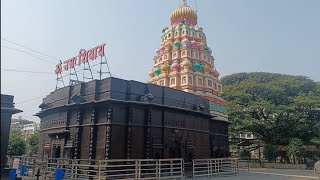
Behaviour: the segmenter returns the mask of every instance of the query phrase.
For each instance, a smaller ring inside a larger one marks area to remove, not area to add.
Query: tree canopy
[[[7,154],[10,156],[19,156],[24,155],[24,154],[26,151],[26,143],[19,132],[17,131],[11,131],[9,135],[9,140]]]
[[[229,114],[229,119],[232,123],[230,126],[230,134],[234,137],[242,133],[251,132],[268,144],[277,144],[288,145],[291,138],[296,138],[301,139],[304,143],[315,142],[319,141],[320,131],[320,85],[306,77],[269,73],[264,73],[259,72],[255,73],[240,73],[227,76],[220,80],[224,86],[224,98],[227,102],[226,104]]]
[[[37,155],[38,151],[38,146],[39,142],[40,134],[39,132],[35,132],[28,141],[28,142],[30,146],[30,151],[32,155]]]
[[[291,139],[288,146],[288,150],[287,152],[288,156],[293,158],[296,163],[298,163],[298,158],[299,158],[304,154],[304,150],[303,143],[300,139],[294,138],[292,139]]]

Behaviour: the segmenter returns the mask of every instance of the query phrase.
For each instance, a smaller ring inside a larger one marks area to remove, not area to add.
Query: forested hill
[[[298,138],[307,143],[320,136],[320,112],[315,109],[320,106],[320,85],[307,77],[261,72],[256,72],[252,73],[241,73],[229,75],[222,78],[221,81],[224,86],[223,90],[229,114],[229,118],[232,123],[230,127],[230,133],[234,136],[242,132],[252,132],[258,137],[262,139],[267,143],[278,144],[287,144],[291,138]]]

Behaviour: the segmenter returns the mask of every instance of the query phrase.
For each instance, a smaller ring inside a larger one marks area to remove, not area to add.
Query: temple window
[[[185,30],[182,30],[182,34],[184,35],[185,34]]]
[[[189,31],[187,29],[186,34],[189,35]]]
[[[164,59],[167,59],[167,55],[164,55]]]
[[[182,53],[182,56],[185,56],[186,54],[186,52],[184,50]]]
[[[222,92],[222,88],[220,84],[218,87],[220,92]]]
[[[193,84],[192,79],[192,77],[188,77],[188,82],[191,86]]]
[[[178,37],[178,31],[175,32],[175,37]]]
[[[162,62],[162,58],[160,58],[159,62],[161,63]]]
[[[202,84],[202,79],[200,77],[198,80],[198,85],[201,86],[202,86],[203,82]]]
[[[214,83],[213,84],[214,89],[217,89],[217,85],[218,84]]]
[[[208,86],[211,87],[212,87],[212,81],[210,80],[208,80]]]
[[[192,32],[192,35],[195,36],[195,32]]]
[[[164,38],[162,38],[162,44],[164,42]]]
[[[187,84],[185,75],[183,78],[182,76],[182,83],[180,84],[184,84],[182,85]]]
[[[160,80],[160,86],[164,86],[164,80]]]
[[[176,57],[177,57],[177,53],[175,52],[173,56]]]
[[[171,38],[171,33],[169,33],[168,36],[168,38]]]
[[[188,58],[189,57],[191,57],[191,52],[189,50],[187,53]]]
[[[175,78],[172,78],[170,81],[170,85],[175,85]]]

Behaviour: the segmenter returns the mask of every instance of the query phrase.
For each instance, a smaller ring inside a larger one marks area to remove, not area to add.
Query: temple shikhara
[[[224,100],[221,98],[222,94],[222,86],[219,80],[219,73],[215,66],[215,59],[213,56],[211,48],[207,45],[207,39],[202,27],[199,27],[197,22],[198,18],[197,13],[192,8],[188,6],[186,0],[176,9],[172,13],[170,17],[171,25],[170,27],[165,27],[162,31],[160,48],[155,51],[155,54],[153,59],[154,63],[153,67],[149,74],[149,83],[172,88],[195,94],[209,100],[211,113],[220,115],[224,120],[226,118],[224,106]]]

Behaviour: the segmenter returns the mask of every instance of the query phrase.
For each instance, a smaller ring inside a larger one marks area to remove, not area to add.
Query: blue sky
[[[11,0],[1,0],[1,37],[64,60],[76,56],[81,48],[88,49],[102,43],[106,43],[106,53],[112,73],[118,77],[146,82],[151,68],[154,51],[160,46],[160,38],[162,29],[170,25],[169,17],[171,12],[180,4],[180,0],[125,0],[119,1],[113,0],[81,1],[71,0],[67,1],[59,0],[50,1],[32,0],[25,1]],[[253,72],[262,71],[307,76],[316,81],[320,81],[320,19],[320,0],[218,0],[197,0],[197,7],[194,0],[189,0],[189,5],[194,9],[198,9],[199,26],[203,27],[207,37],[208,44],[213,51],[217,68],[222,76],[240,72]],[[31,116],[39,111],[38,106],[41,102],[41,97],[46,95],[55,89],[55,75],[23,73],[1,71],[1,93],[14,95],[17,108],[21,109],[25,112],[18,114],[28,119],[39,121],[37,117]],[[4,47],[10,47],[25,51],[52,62],[57,62],[57,60],[37,54],[5,41],[1,40],[1,68],[42,72],[54,72],[54,64],[47,63],[25,54]],[[35,99],[24,103],[20,103],[31,99]]]

